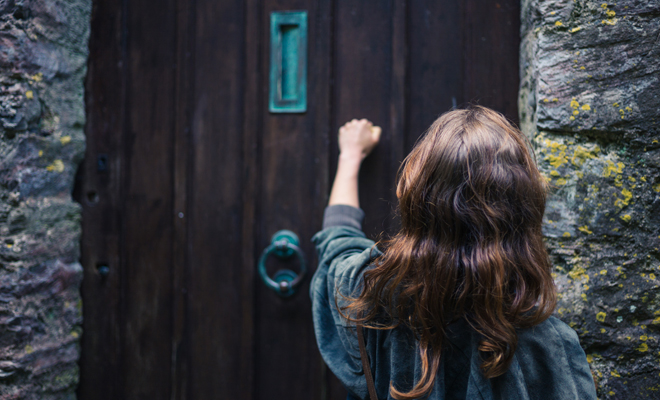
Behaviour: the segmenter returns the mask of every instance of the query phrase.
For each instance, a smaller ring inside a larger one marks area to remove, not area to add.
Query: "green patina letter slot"
[[[298,113],[306,111],[307,73],[307,11],[281,11],[271,13],[271,35],[269,101],[269,111],[275,113]]]

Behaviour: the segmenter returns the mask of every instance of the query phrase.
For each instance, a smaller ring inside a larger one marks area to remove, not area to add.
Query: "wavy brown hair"
[[[433,387],[440,362],[448,324],[463,317],[480,336],[479,351],[483,360],[481,366],[484,375],[489,378],[501,375],[508,369],[517,347],[516,329],[530,327],[547,319],[556,307],[556,293],[548,256],[543,242],[541,229],[548,185],[539,172],[529,142],[524,135],[500,114],[484,107],[475,106],[465,110],[456,110],[446,113],[436,120],[405,160],[400,169],[397,187],[401,225],[400,232],[384,244],[384,253],[364,275],[364,284],[361,294],[342,309],[342,313],[354,322],[376,329],[392,329],[404,323],[417,335],[422,362],[421,378],[409,392],[398,391],[391,382],[390,391],[395,399],[414,399],[428,395]]]

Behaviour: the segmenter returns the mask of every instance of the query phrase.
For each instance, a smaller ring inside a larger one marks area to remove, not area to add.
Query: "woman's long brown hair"
[[[364,286],[361,294],[340,311],[352,321],[378,329],[392,329],[404,323],[417,335],[422,363],[421,378],[409,392],[398,391],[391,383],[390,390],[394,399],[415,399],[428,395],[433,387],[440,362],[448,323],[464,318],[480,336],[479,351],[483,361],[481,367],[485,376],[491,378],[503,374],[509,367],[517,346],[516,329],[530,327],[547,319],[555,308],[556,294],[548,256],[543,242],[541,229],[548,185],[539,172],[527,138],[500,114],[484,107],[475,106],[465,110],[456,110],[446,113],[436,120],[402,164],[397,185],[401,223],[401,231],[384,244],[385,252],[375,262],[375,266],[364,274]]]

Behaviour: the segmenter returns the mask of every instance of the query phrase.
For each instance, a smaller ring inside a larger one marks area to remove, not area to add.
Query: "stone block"
[[[629,0],[613,2],[582,0],[539,1],[522,0],[521,88],[519,100],[522,129],[532,140],[540,167],[552,187],[545,216],[544,230],[560,296],[557,315],[577,331],[598,383],[599,399],[660,398],[660,134],[660,2]]]
[[[79,289],[83,271],[79,263],[80,208],[71,198],[75,173],[84,151],[84,82],[88,49],[90,0],[10,0],[0,2],[0,358],[0,399],[74,399],[78,375],[79,342],[81,335],[82,307]]]

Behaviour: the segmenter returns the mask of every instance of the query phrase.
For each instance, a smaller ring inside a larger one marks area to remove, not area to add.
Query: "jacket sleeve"
[[[367,388],[362,369],[358,343],[354,324],[349,321],[338,311],[349,303],[349,298],[359,296],[362,286],[362,273],[367,269],[374,258],[381,254],[376,248],[374,242],[366,238],[361,229],[362,211],[356,208],[342,205],[327,207],[324,218],[324,229],[315,235],[312,240],[317,248],[319,264],[311,282],[310,291],[312,302],[313,320],[317,342],[321,355],[328,366],[350,392],[364,399],[367,394]]]
[[[553,324],[555,328],[561,335],[565,353],[568,361],[569,368],[568,372],[573,380],[575,385],[576,394],[578,399],[597,399],[597,395],[594,380],[584,351],[580,345],[579,339],[577,334],[574,330],[564,323],[558,323]]]

